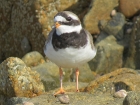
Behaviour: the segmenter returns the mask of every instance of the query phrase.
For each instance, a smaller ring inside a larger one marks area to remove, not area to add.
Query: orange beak
[[[57,23],[56,21],[55,26],[57,29],[60,25],[60,23],[58,22]]]

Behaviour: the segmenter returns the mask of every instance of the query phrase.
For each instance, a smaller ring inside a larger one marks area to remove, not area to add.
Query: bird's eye
[[[73,19],[71,17],[67,17],[66,19],[67,21],[71,21]]]

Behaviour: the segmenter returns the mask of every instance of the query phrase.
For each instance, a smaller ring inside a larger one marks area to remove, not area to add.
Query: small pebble
[[[114,97],[119,98],[124,98],[128,95],[127,94],[126,90],[122,89],[123,90],[120,90],[116,92],[115,91]]]
[[[58,100],[63,104],[68,104],[70,100],[68,96],[69,95],[63,94],[58,96],[57,95]]]
[[[112,10],[111,12],[111,16],[115,16],[116,14],[116,10]]]
[[[23,102],[23,105],[35,105],[31,102]]]

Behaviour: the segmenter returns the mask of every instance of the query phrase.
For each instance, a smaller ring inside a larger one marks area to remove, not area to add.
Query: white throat
[[[82,28],[81,23],[80,25],[74,26],[72,26],[62,25],[57,28],[56,27],[56,31],[57,35],[61,35],[61,34],[75,32],[80,33],[80,32]]]

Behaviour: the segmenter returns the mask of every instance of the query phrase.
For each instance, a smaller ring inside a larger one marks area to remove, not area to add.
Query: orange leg
[[[78,83],[79,71],[78,67],[75,72],[76,76],[76,92],[79,92]]]
[[[58,94],[64,94],[65,92],[62,85],[63,76],[63,72],[60,66],[59,70],[60,78],[60,90],[55,93],[54,95],[56,96]]]

